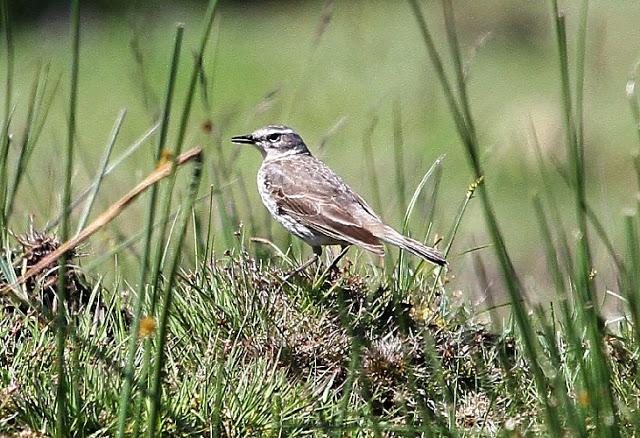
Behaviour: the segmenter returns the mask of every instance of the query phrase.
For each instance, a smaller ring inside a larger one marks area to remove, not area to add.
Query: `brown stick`
[[[171,174],[172,168],[172,162],[170,161],[160,165],[135,187],[113,204],[96,219],[82,230],[79,234],[62,244],[54,251],[49,254],[32,267],[24,274],[17,279],[15,283],[6,285],[0,288],[0,296],[4,295],[10,291],[15,286],[23,283],[30,278],[36,275],[54,262],[64,254],[73,249],[85,241],[97,231],[107,225],[114,219],[133,201],[143,192],[148,188]],[[201,156],[202,152],[202,148],[198,146],[178,156],[174,162],[179,166]]]

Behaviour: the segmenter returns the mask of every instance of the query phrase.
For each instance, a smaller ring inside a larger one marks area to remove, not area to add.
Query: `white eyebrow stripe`
[[[273,127],[268,127],[257,130],[253,135],[257,137],[262,137],[266,136],[270,134],[295,134],[295,132],[292,128],[283,127],[271,126]]]
[[[268,130],[291,131],[290,132],[293,130],[291,128],[285,125],[269,125],[265,127]]]

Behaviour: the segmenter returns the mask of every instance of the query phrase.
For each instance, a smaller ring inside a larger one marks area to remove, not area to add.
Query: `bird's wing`
[[[382,226],[380,219],[359,195],[354,192],[332,171],[320,161],[310,156],[298,156],[293,159],[283,159],[267,164],[271,167],[268,173],[271,177],[270,189],[278,208],[303,224],[332,238],[360,246],[378,255],[384,255],[384,246],[372,232],[374,227]]]

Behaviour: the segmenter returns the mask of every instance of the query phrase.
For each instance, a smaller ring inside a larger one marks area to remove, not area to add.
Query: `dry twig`
[[[114,219],[132,202],[142,193],[150,187],[171,174],[173,164],[172,160],[161,164],[142,181],[121,198],[113,204],[103,213],[96,219],[86,227],[76,236],[60,245],[57,249],[49,254],[32,267],[12,284],[8,284],[0,288],[0,296],[5,295],[16,286],[22,284],[30,278],[36,275],[49,266],[64,254],[72,250],[85,241],[96,232],[108,224]],[[179,166],[200,157],[202,153],[202,148],[198,146],[180,155],[176,158],[175,163]]]

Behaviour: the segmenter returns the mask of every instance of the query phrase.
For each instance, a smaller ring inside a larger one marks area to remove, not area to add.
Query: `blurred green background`
[[[186,148],[200,143],[207,147],[207,171],[201,194],[205,194],[210,183],[221,187],[237,205],[238,219],[246,223],[254,217],[258,236],[269,237],[265,214],[253,181],[261,159],[258,153],[231,145],[226,139],[269,123],[284,123],[297,129],[313,150],[378,209],[387,222],[399,228],[403,210],[397,195],[393,147],[393,110],[401,108],[407,199],[436,157],[446,154],[435,212],[433,232],[446,235],[472,178],[452,120],[409,7],[404,1],[355,1],[221,2],[206,66],[209,109],[201,92],[191,119]],[[487,173],[486,178],[513,260],[529,285],[546,284],[546,266],[530,198],[542,189],[532,134],[534,127],[548,166],[566,166],[558,63],[549,3],[524,0],[479,1],[455,2],[461,45],[468,63],[469,90]],[[165,85],[176,22],[186,23],[186,37],[177,90],[176,109],[181,108],[205,5],[199,2],[165,2],[127,3],[83,2],[82,21],[77,168],[73,186],[78,193],[92,178],[119,109],[128,109],[116,155],[148,129],[158,116]],[[624,88],[640,55],[640,2],[619,0],[615,2],[592,2],[590,9],[585,86],[585,128],[589,200],[622,250],[622,211],[636,204],[635,172],[630,158],[639,147]],[[66,2],[22,2],[13,3],[17,85],[15,126],[20,126],[35,69],[41,63],[51,63],[50,78],[62,80],[31,168],[40,172],[30,174],[20,195],[21,207],[11,226],[18,232],[26,228],[28,214],[34,214],[36,226],[42,226],[59,212],[60,155],[65,139],[69,60],[70,56]],[[454,287],[483,297],[468,249],[488,243],[480,204],[471,202],[451,257]],[[106,179],[95,212],[100,212],[152,169],[153,141]],[[142,229],[141,211],[144,203],[139,202],[91,242],[88,253],[100,253]],[[553,182],[569,234],[574,233],[573,200],[557,173]],[[426,14],[442,53],[446,48],[439,2],[425,2]],[[370,137],[383,205],[378,205],[363,147]],[[425,236],[428,194],[411,219],[413,236]],[[562,2],[568,18],[571,54],[578,17],[578,2]],[[213,176],[221,152],[228,162],[238,155],[228,175]],[[597,247],[598,271],[606,273],[611,263]],[[275,243],[286,246],[286,235],[276,224],[273,229]],[[106,273],[117,263],[124,265],[122,258],[101,266]],[[203,217],[208,213],[208,200],[198,204]],[[250,202],[242,202],[242,181],[246,186]],[[493,270],[492,253],[486,248],[488,269]],[[214,130],[209,134],[201,127],[210,119]],[[219,216],[214,205],[214,220],[220,233]],[[4,52],[0,64],[4,73]]]

